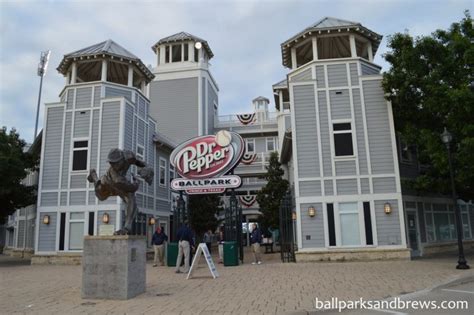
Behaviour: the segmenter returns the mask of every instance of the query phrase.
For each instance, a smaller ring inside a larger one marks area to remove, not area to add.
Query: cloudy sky
[[[43,85],[42,103],[56,102],[64,84],[64,78],[55,70],[63,55],[110,38],[141,58],[144,63],[155,65],[155,56],[150,47],[161,38],[182,31],[191,33],[207,40],[214,53],[211,70],[220,88],[220,114],[251,111],[250,102],[254,97],[262,95],[272,99],[271,85],[284,78],[288,70],[282,67],[280,44],[293,35],[326,16],[361,22],[365,27],[385,36],[374,61],[386,70],[387,66],[381,56],[386,50],[387,35],[408,30],[411,35],[426,35],[439,28],[448,28],[451,23],[462,19],[465,8],[473,11],[473,2],[461,0],[426,0],[422,1],[376,0],[325,1],[321,0],[267,0],[253,1],[247,0],[127,1],[122,0],[110,1],[101,0],[87,1],[19,1],[0,0],[0,126],[15,127],[24,139],[31,141],[33,137],[39,81],[36,71],[40,52],[49,48],[52,52],[50,63]],[[43,103],[40,118],[40,129],[42,124]]]

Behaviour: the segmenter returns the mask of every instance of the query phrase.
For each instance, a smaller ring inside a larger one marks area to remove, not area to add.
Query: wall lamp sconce
[[[150,217],[149,221],[149,225],[153,226],[154,224],[155,226],[156,221],[154,217]]]
[[[104,224],[108,224],[109,222],[109,220],[110,218],[108,213],[104,213],[102,217],[102,221]]]
[[[310,206],[308,209],[308,214],[310,217],[314,217],[316,214],[316,208],[315,210],[314,206]]]
[[[295,212],[293,209],[292,214],[292,219],[294,222],[297,218],[296,210]]]
[[[48,215],[44,215],[43,218],[43,224],[48,225],[49,225],[50,221],[50,216]]]
[[[384,204],[384,211],[386,215],[391,214],[392,210],[391,204],[387,202],[387,203]]]

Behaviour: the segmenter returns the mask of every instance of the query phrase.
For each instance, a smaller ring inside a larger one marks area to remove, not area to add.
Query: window
[[[178,62],[182,61],[182,45],[180,44],[176,45],[173,45],[172,48],[172,62]]]
[[[189,59],[189,47],[188,43],[185,43],[184,45],[183,43],[184,57],[183,61],[188,61]]]
[[[272,152],[276,150],[275,147],[275,138],[271,137],[272,138],[266,138],[266,142],[267,152]]]
[[[169,63],[170,61],[170,46],[168,45],[166,46],[165,47],[165,63]]]
[[[341,236],[341,245],[360,245],[361,243],[360,238],[358,204],[356,203],[340,203],[339,206],[340,226]]]
[[[143,146],[137,144],[136,155],[137,158],[143,161],[144,161],[144,153],[145,151]]]
[[[174,167],[170,165],[169,171],[170,183],[175,177],[175,172]]]
[[[410,147],[403,138],[399,135],[398,139],[399,141],[400,161],[403,163],[411,163],[412,161],[412,151]]]
[[[254,153],[255,151],[255,139],[248,139],[244,140],[246,141],[246,153]]]
[[[162,158],[160,158],[159,163],[159,182],[160,186],[166,186],[166,160]]]
[[[83,250],[84,225],[84,212],[70,212],[69,229],[69,250]]]
[[[372,228],[371,217],[370,204],[369,202],[365,202],[363,203],[364,215],[365,231],[366,239],[366,244],[369,245],[373,245],[373,239]]]
[[[352,138],[351,123],[333,123],[334,140],[335,156],[353,156],[354,154],[353,149]]]
[[[457,233],[455,221],[455,215],[451,205],[440,203],[431,204],[427,203],[425,205],[426,212],[425,210],[426,233],[428,242],[436,242],[451,241],[457,239]],[[467,208],[461,205],[460,207],[464,238],[471,238],[471,230],[469,224]]]
[[[194,48],[194,61],[197,62],[199,61],[199,50],[196,48]]]
[[[79,141],[74,141],[73,148],[73,153],[72,170],[74,171],[78,171],[87,170],[88,158],[87,160],[88,154],[88,140],[83,140]]]
[[[334,210],[334,206],[332,203],[328,203],[327,205],[328,225],[329,242],[329,246],[336,246],[336,238],[335,229]]]

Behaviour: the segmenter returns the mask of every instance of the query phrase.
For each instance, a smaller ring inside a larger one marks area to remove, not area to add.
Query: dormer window
[[[180,44],[176,45],[173,45],[172,48],[172,62],[181,62],[182,60],[182,45]]]

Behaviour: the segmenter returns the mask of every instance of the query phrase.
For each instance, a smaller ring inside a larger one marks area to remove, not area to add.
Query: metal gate
[[[242,264],[244,258],[242,237],[242,208],[237,199],[235,194],[235,190],[232,188],[231,195],[229,201],[229,206],[225,208],[224,241],[235,241],[239,250],[239,258]]]
[[[281,258],[282,262],[295,262],[295,248],[294,233],[293,206],[293,201],[292,196],[289,190],[282,200],[280,206],[280,248]]]

